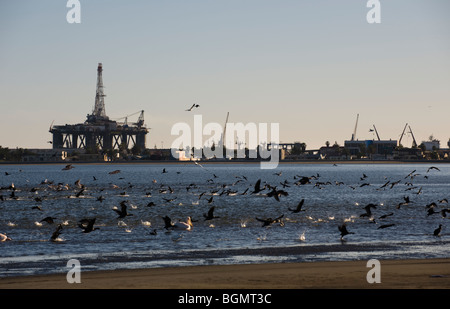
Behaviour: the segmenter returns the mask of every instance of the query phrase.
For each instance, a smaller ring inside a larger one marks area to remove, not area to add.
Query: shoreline
[[[67,283],[66,273],[45,275],[38,275],[0,278],[0,289],[153,289],[307,289],[311,288],[316,289],[450,289],[450,257],[431,259],[394,259],[380,260],[380,275],[381,283],[367,283],[367,274],[373,269],[367,266],[367,260],[281,263],[219,265],[191,266],[122,270],[81,271],[80,276],[81,283]]]

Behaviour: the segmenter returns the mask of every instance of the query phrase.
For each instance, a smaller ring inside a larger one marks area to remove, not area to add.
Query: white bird
[[[11,238],[4,234],[1,234],[0,232],[0,242],[5,242],[3,241],[11,240]]]
[[[163,218],[165,223],[165,228],[168,229],[188,230],[192,230],[193,226],[192,219],[190,216],[188,217],[186,222],[179,221],[175,223],[174,224],[168,216],[166,216]]]

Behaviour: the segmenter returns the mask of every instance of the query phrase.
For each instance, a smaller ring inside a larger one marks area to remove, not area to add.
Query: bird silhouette
[[[217,218],[221,218],[217,216],[214,216],[214,214],[215,206],[212,206],[209,210],[207,214],[203,214],[203,215],[205,219],[205,221],[207,220],[211,220]]]
[[[354,234],[353,232],[349,232],[347,229],[346,224],[341,224],[343,225],[339,225],[338,228],[341,234],[341,235],[340,239],[343,240],[343,237],[349,234]]]
[[[306,210],[302,210],[302,207],[304,203],[304,199],[302,199],[297,206],[297,208],[295,209],[288,208],[288,210],[289,210],[293,213],[299,213],[300,211],[304,211]]]
[[[127,208],[126,201],[122,201],[120,204],[121,208],[120,210],[116,209],[112,209],[119,215],[118,218],[125,218],[127,216],[131,216],[134,214],[130,214],[127,212]]]
[[[439,171],[440,171],[440,169],[434,166],[429,167],[427,170],[427,174],[430,170],[434,170],[432,169]]]
[[[60,223],[57,228],[53,233],[51,237],[51,241],[57,241],[57,239],[61,233],[63,228],[63,227]]]
[[[270,218],[262,219],[256,217],[255,219],[263,223],[262,227],[269,226],[274,223],[278,223],[282,224],[281,218],[285,215],[282,214],[282,215],[274,219]]]
[[[440,236],[440,235],[442,228],[442,223],[441,225],[440,223],[438,228],[434,230],[433,235],[436,236]]]
[[[83,233],[89,233],[95,230],[99,230],[99,228],[94,228],[94,223],[95,225],[96,218],[91,218],[93,219],[84,219],[80,220],[78,225],[82,230],[83,228]]]
[[[382,229],[387,228],[393,226],[395,226],[395,224],[384,224],[386,225],[382,225],[377,228],[378,229]]]
[[[255,183],[254,187],[254,191],[252,192],[251,193],[251,194],[255,194],[260,192],[264,190],[265,188],[266,187],[261,188],[260,185],[261,187],[261,179],[257,179],[259,180]]]
[[[55,219],[57,218],[49,216],[47,217],[46,217],[39,222],[47,222],[49,224],[53,224]]]
[[[200,105],[194,103],[190,108],[185,111],[192,111],[193,108],[198,108]]]

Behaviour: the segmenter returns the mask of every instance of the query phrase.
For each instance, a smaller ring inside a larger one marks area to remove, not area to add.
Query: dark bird
[[[441,212],[441,216],[444,218],[446,218],[447,214],[446,216],[446,213],[450,213],[450,209],[446,208],[447,209],[443,209],[439,212]]]
[[[405,175],[405,179],[409,177],[411,177],[411,179],[415,171],[416,173],[416,170],[414,170],[411,172],[406,176]]]
[[[287,210],[289,210],[293,213],[297,213],[301,211],[305,211],[306,210],[302,210],[302,207],[304,203],[304,199],[302,199],[297,206],[296,209],[287,208],[289,209]]]
[[[438,202],[441,204],[446,203],[447,205],[448,201],[446,198],[443,199]]]
[[[427,173],[431,170],[433,169],[439,171],[440,171],[440,169],[434,166],[432,166],[427,169]]]
[[[83,228],[83,233],[89,233],[95,230],[97,230],[100,228],[94,228],[94,223],[95,225],[96,218],[92,218],[94,219],[84,219],[80,220],[78,225],[82,230]]]
[[[39,222],[47,222],[48,224],[52,224],[54,223],[54,219],[57,219],[53,217],[48,216],[50,217],[46,217]]]
[[[157,230],[155,229],[154,228],[152,232],[150,232],[150,235],[152,235],[156,236],[157,234]]]
[[[349,234],[355,234],[352,232],[348,232],[346,225],[347,224],[341,224],[343,225],[339,225],[338,228],[341,234],[341,235],[340,239],[343,240],[343,237]]]
[[[388,217],[388,216],[392,216],[394,213],[391,212],[391,213],[386,214],[379,217],[379,219],[384,219]]]
[[[266,195],[269,197],[274,197],[278,202],[280,201],[279,198],[281,196],[287,196],[288,194],[289,193],[283,190],[277,190],[276,187],[274,187],[271,192],[270,192]]]
[[[62,170],[69,170],[75,167],[72,166],[72,164],[69,164],[65,166]]]
[[[255,219],[263,223],[262,227],[269,226],[274,223],[281,223],[282,225],[282,221],[281,220],[284,215],[282,215],[274,219],[270,218],[262,219],[256,217]]]
[[[435,211],[434,208],[435,207],[431,207],[429,208],[428,208],[427,212],[427,216],[433,215],[434,214],[439,213],[439,211]]]
[[[390,227],[396,225],[394,224],[384,224],[386,225],[382,225],[377,228],[378,229],[382,229]]]
[[[371,184],[367,183],[364,183],[359,186],[360,187],[368,186]]]
[[[120,210],[116,209],[113,209],[113,211],[114,211],[119,215],[118,219],[121,218],[125,218],[127,216],[132,216],[132,214],[130,214],[127,212],[127,208],[126,201],[122,201],[120,204],[121,208]]]
[[[105,201],[105,198],[101,195],[102,196],[97,197],[97,201],[103,202],[104,199]]]
[[[433,235],[436,236],[440,236],[440,235],[442,228],[442,224],[439,224],[439,226],[436,230],[435,228]]]
[[[214,196],[212,196],[207,200],[209,205],[210,204],[214,201],[213,200]]]
[[[164,200],[169,203],[177,199],[177,197],[170,199],[163,198],[163,200]]]
[[[209,210],[207,214],[203,214],[203,215],[205,219],[205,221],[207,220],[211,220],[217,218],[221,218],[217,216],[213,216],[215,215],[213,214],[215,209],[215,206],[212,206]]]
[[[84,195],[85,188],[84,190],[84,188],[82,189],[77,193],[76,194],[75,196],[77,197],[81,197],[79,196]]]
[[[147,207],[151,207],[157,205],[153,202],[149,202],[147,205]]]
[[[116,170],[109,172],[110,175],[117,174],[121,172],[120,170]]]
[[[251,194],[255,194],[260,192],[266,188],[264,187],[262,188],[260,187],[261,183],[261,179],[260,179],[255,183],[254,190]]]
[[[162,173],[168,173],[164,167]]]
[[[194,103],[190,108],[185,111],[192,111],[193,108],[198,108],[200,105]]]
[[[56,241],[59,236],[61,233],[63,228],[61,224],[59,224],[59,225],[55,231],[53,233],[51,237],[51,241]]]
[[[360,217],[371,217],[372,215],[371,208],[372,208],[376,209],[376,205],[371,203],[370,203],[364,207],[364,208],[366,212],[366,213],[360,215]]]

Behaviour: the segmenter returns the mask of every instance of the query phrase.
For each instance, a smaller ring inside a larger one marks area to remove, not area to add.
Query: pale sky
[[[194,103],[201,105],[194,114],[202,114],[204,123],[215,122],[223,124],[229,111],[229,122],[256,123],[279,123],[281,142],[305,141],[308,149],[318,148],[328,141],[341,144],[352,135],[357,113],[359,117],[357,139],[374,139],[369,129],[375,124],[382,139],[398,139],[406,123],[410,124],[417,141],[427,140],[430,134],[441,141],[441,147],[446,147],[450,136],[450,0],[381,0],[381,24],[368,24],[366,0],[217,0],[213,1],[185,0],[145,1],[81,0],[81,24],[68,24],[66,0],[0,0],[0,147],[50,148],[51,134],[47,131],[53,120],[55,125],[82,123],[94,107],[97,63],[103,62],[106,113],[113,120],[145,109],[145,123],[150,129],[146,147],[169,147],[176,137],[171,135],[171,127],[178,122],[192,123],[194,113],[184,111]],[[412,139],[404,136],[403,144],[410,147]]]

